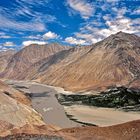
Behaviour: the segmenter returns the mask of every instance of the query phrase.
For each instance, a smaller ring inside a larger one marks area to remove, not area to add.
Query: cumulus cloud
[[[91,3],[89,3],[85,0],[67,0],[67,2],[68,6],[74,10],[74,11],[79,12],[82,18],[87,19],[93,15],[94,10]]]
[[[75,36],[79,38],[84,39],[87,44],[92,44],[97,42],[103,39],[101,38],[103,37],[97,36],[97,34],[89,33],[76,33]]]
[[[67,37],[66,39],[65,37],[65,42],[66,42],[73,45],[87,45],[86,41],[81,39],[77,39],[73,37]]]
[[[2,45],[6,47],[16,46],[13,42],[6,42],[3,44]]]
[[[31,40],[27,40],[29,41],[25,41],[21,44],[24,46],[28,46],[32,44],[44,45],[48,43],[47,42],[41,41]]]
[[[56,33],[50,31],[46,33],[43,35],[43,38],[47,40],[51,39],[55,39],[59,37]]]
[[[140,18],[133,19],[129,19],[131,18],[125,16],[127,9],[125,8],[121,8],[123,9],[118,9],[115,16],[110,15],[112,14],[107,14],[101,18],[105,19],[104,20],[104,22],[102,22],[102,26],[98,27],[93,21],[89,21],[89,22],[81,26],[80,31],[75,33],[75,37],[78,38],[82,39],[86,41],[86,43],[92,44],[97,42],[107,37],[112,34],[114,34],[120,31],[126,32],[127,33],[131,33],[135,34],[140,35]],[[100,19],[99,21],[98,20],[99,24],[101,23]],[[115,10],[116,12],[116,9],[112,9]],[[97,24],[98,26],[98,23]]]
[[[118,15],[115,19],[111,17],[108,17],[105,23],[106,24],[108,28],[105,30],[106,29],[101,30],[101,34],[108,35],[115,33],[119,31],[121,31],[129,33],[133,33],[137,34],[140,33],[139,29],[140,23],[139,25],[135,23],[137,22],[135,21],[139,21],[139,19],[131,19],[127,17],[123,16],[125,15],[120,15],[118,11]]]

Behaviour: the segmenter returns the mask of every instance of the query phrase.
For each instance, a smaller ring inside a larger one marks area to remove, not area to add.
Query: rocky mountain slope
[[[12,88],[0,81],[0,121],[7,122],[3,124],[4,123],[0,124],[4,126],[12,126],[10,125],[17,126],[22,126],[26,124],[31,124],[42,125],[45,123],[42,120],[41,116],[35,110],[30,107],[30,100],[22,93]],[[5,124],[8,123],[9,123],[9,125]]]
[[[0,92],[1,92],[7,95],[16,100],[17,100],[22,103],[29,106],[31,105],[31,103],[30,99],[25,95],[26,94],[15,89],[1,81],[0,82]]]
[[[124,86],[129,86],[133,87],[133,84],[136,88],[139,84],[140,70],[140,37],[132,34],[122,33],[124,32],[118,32],[118,33],[110,36],[102,41],[99,42],[90,46],[74,48],[57,53],[50,57],[33,65],[17,78],[22,79],[33,79],[51,85],[59,86],[64,88],[67,90],[77,91],[86,90],[103,90],[109,87],[121,85]]]
[[[1,51],[0,54],[0,73],[3,72],[3,71],[6,67],[9,62],[9,61],[13,54],[14,56],[15,52],[16,51],[10,50],[8,51]]]
[[[17,75],[21,75],[23,71],[24,71],[28,68],[33,64],[37,62],[54,54],[57,52],[61,51],[62,50],[68,49],[68,47],[59,45],[60,44],[53,44],[45,45],[41,45],[33,44],[25,47],[20,51],[14,54],[10,60],[7,66],[4,71],[1,75],[1,77],[7,78],[16,79]]]
[[[63,50],[49,57],[39,61],[36,63],[35,63],[32,65],[21,74],[17,76],[18,81],[19,80],[23,80],[27,79],[26,80],[30,79],[35,80],[40,78],[44,74],[46,74],[47,70],[49,71],[48,75],[49,74],[52,72],[50,71],[54,72],[56,69],[56,71],[60,69],[62,69],[60,68],[66,65],[69,65],[70,63],[74,63],[75,61],[81,57],[87,52],[89,51],[91,47],[87,47],[87,46],[83,48],[80,47],[76,48],[71,48],[67,50]],[[55,73],[53,73],[53,77],[54,75],[55,77]],[[60,62],[63,61],[63,63]],[[44,77],[45,80],[45,75]],[[49,82],[49,79],[48,80]]]

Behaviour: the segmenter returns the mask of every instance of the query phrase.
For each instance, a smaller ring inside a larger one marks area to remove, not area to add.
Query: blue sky
[[[40,44],[44,44],[53,42],[57,42],[62,44],[75,45],[87,45],[95,43],[110,35],[115,33],[119,31],[122,31],[135,34],[140,35],[140,0],[0,0],[0,50],[15,49],[19,49],[27,45],[34,43]]]

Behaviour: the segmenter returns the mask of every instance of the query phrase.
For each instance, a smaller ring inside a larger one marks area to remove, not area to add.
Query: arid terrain
[[[8,62],[8,64],[5,69],[2,75],[4,78],[8,78],[17,79],[15,78],[19,75],[23,75],[21,74],[28,69],[31,65],[35,65],[35,67],[37,62],[37,65],[39,61],[49,57],[57,52],[67,49],[69,49],[65,46],[63,46],[53,43],[55,44],[46,45],[41,45],[33,44],[28,46],[24,48],[20,51],[14,54]]]
[[[106,89],[109,87],[114,86],[123,85],[127,87],[139,87],[140,58],[140,53],[139,55],[140,49],[139,45],[140,43],[140,39],[138,36],[121,32],[110,36],[104,40],[90,46],[81,47],[68,49],[68,47],[63,47],[59,45],[58,46],[53,44],[53,48],[57,48],[57,50],[52,49],[48,56],[48,50],[44,50],[45,46],[40,46],[39,49],[35,49],[35,47],[38,48],[36,45],[30,46],[25,48],[14,55],[8,64],[6,68],[2,74],[2,77],[4,77],[22,80],[36,80],[46,84],[51,85],[62,87],[67,90],[74,91],[102,90]],[[31,52],[35,55],[30,54],[25,52]],[[42,54],[42,50],[45,53],[47,54]],[[48,49],[52,47],[49,45]],[[15,65],[12,64],[15,63]]]
[[[66,46],[55,43],[43,45],[32,44],[23,48],[17,52],[13,51],[5,52],[7,51],[0,52],[0,104],[0,139],[28,139],[64,140],[140,140],[140,85],[140,37],[136,35],[122,32],[117,32],[119,33],[113,34],[101,41],[92,45],[78,46],[73,47],[69,46]]]

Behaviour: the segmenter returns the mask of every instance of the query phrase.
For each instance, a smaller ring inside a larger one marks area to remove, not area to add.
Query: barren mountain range
[[[23,72],[27,69],[33,64],[37,62],[54,54],[65,49],[67,49],[67,47],[59,45],[59,44],[54,43],[54,44],[45,45],[41,45],[33,44],[25,47],[21,50],[13,55],[9,61],[8,64],[3,73],[5,78],[9,78],[16,79],[17,75],[22,75]]]
[[[85,49],[86,48],[81,48],[81,49],[78,53],[74,51],[73,53],[68,55],[63,59],[57,63],[52,65],[44,69],[42,65],[39,70],[43,69],[42,76],[36,77],[39,79],[44,83],[53,85],[63,87],[68,90],[78,91],[81,90],[94,90],[103,89],[112,86],[119,85],[123,85],[128,86],[136,80],[139,79],[140,69],[140,37],[133,35],[128,34],[121,32],[118,33],[110,36],[102,41],[95,44]],[[72,59],[74,58],[75,60]]]
[[[76,91],[89,91],[96,90],[100,91],[110,87],[119,86],[131,87],[136,88],[140,88],[140,37],[135,35],[119,32],[116,34],[112,35],[105,39],[95,44],[88,46],[78,46],[76,47],[64,46],[57,44],[39,45],[35,44],[27,46],[17,52],[12,51],[4,52],[0,52],[0,79],[29,80],[34,80],[48,85],[52,85],[62,87],[67,90]],[[27,97],[25,93],[17,90],[6,84],[2,81],[0,81],[0,138],[7,139],[23,139],[21,138],[30,139],[37,139],[80,140],[86,140],[90,139],[97,140],[120,140],[120,138],[124,140],[133,140],[140,139],[140,121],[134,121],[118,125],[106,127],[98,127],[94,126],[75,128],[61,129],[57,127],[45,124],[42,119],[41,115],[32,108],[30,99]]]
[[[24,79],[36,80],[46,84],[53,85],[65,88],[67,90],[77,91],[94,90],[103,90],[109,87],[121,85],[129,87],[129,86],[134,87],[139,87],[140,65],[140,37],[132,34],[128,34],[123,32],[118,32],[95,44],[89,46],[77,47],[67,47],[56,44],[53,44],[45,46],[31,45],[26,47],[20,51],[13,55],[4,71],[0,76],[12,79],[26,80]]]

